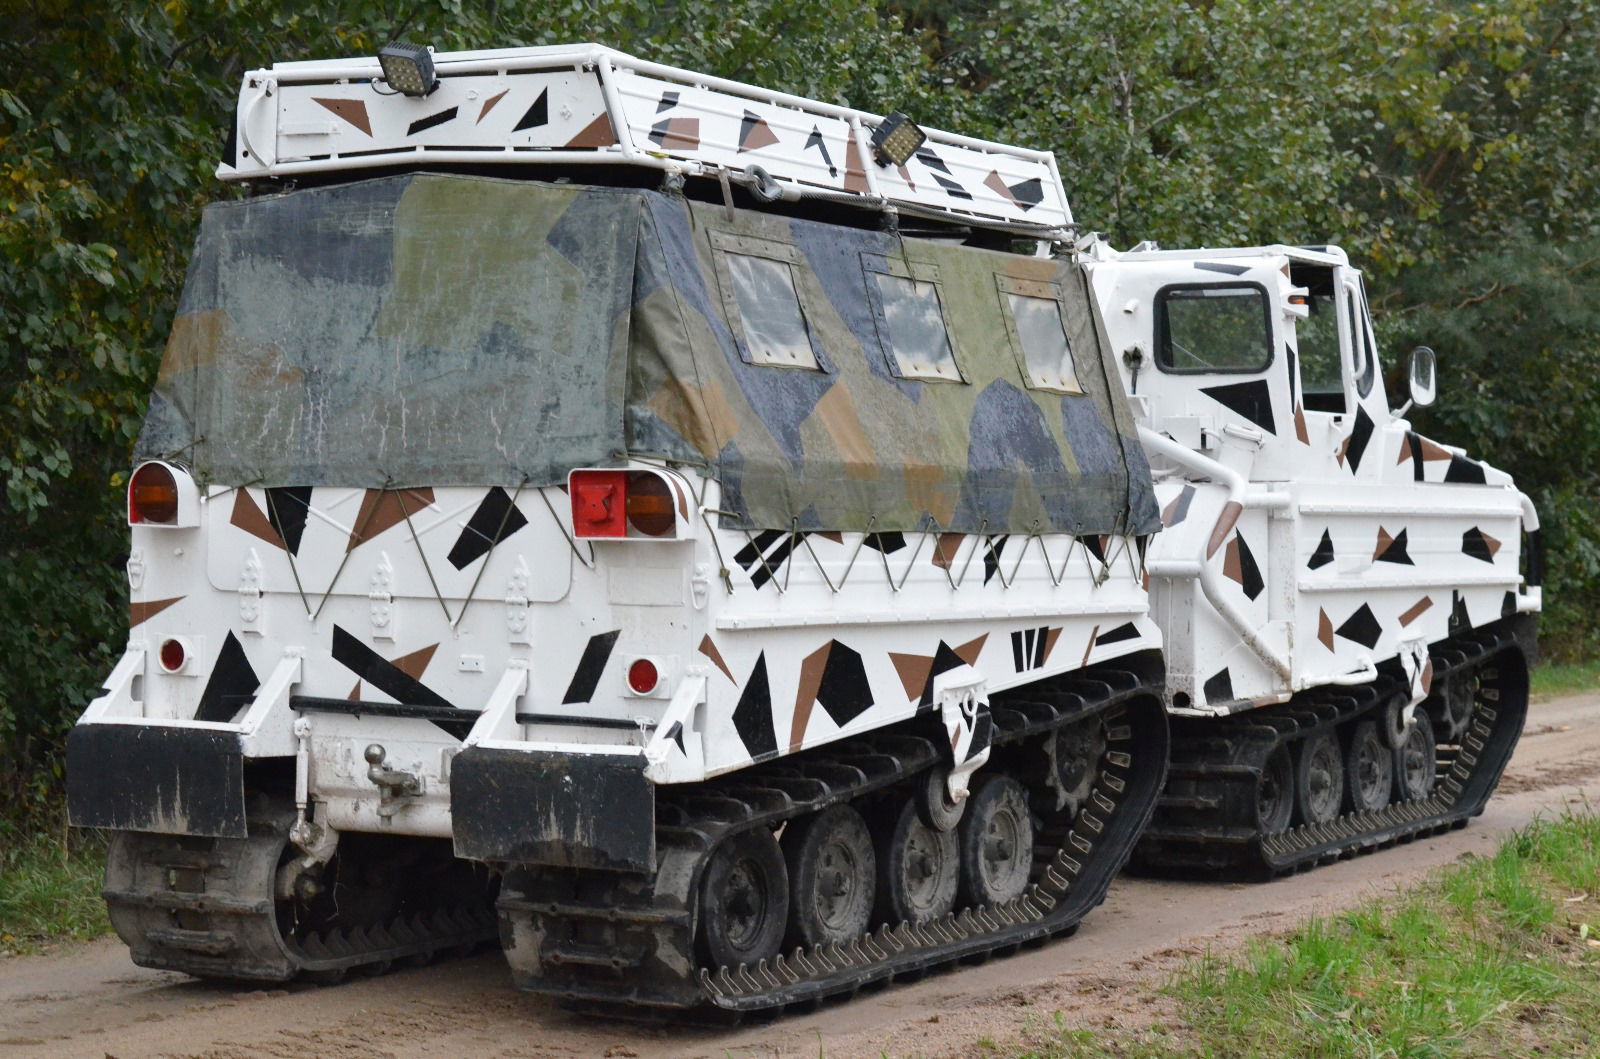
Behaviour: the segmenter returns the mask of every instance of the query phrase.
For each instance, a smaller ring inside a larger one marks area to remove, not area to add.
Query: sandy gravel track
[[[1462,855],[1490,851],[1504,833],[1577,800],[1600,805],[1600,694],[1537,703],[1505,780],[1484,815],[1465,829],[1268,884],[1201,884],[1122,878],[1075,938],[1017,956],[895,987],[808,1015],[761,1025],[720,1030],[651,1027],[588,1019],[512,990],[498,953],[354,982],[333,988],[298,987],[243,992],[133,967],[120,943],[107,939],[51,955],[0,960],[0,1059],[42,1057],[336,1057],[340,1059],[441,1056],[787,1057],[830,1056],[965,1055],[979,1038],[1007,1039],[1060,1013],[1070,1025],[1091,1026],[1140,1017],[1155,984],[1182,958],[1395,889]]]

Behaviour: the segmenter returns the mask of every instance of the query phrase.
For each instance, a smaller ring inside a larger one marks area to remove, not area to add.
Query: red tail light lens
[[[645,695],[655,690],[659,682],[659,672],[656,666],[650,659],[641,658],[634,661],[629,667],[627,677],[630,688],[637,694]]]
[[[569,477],[569,490],[575,536],[579,538],[620,538],[626,535],[627,515],[626,511],[627,471],[573,471]]]
[[[177,520],[179,502],[177,483],[171,471],[164,465],[157,463],[147,463],[137,469],[129,483],[128,496],[129,523],[172,524]]]
[[[171,673],[176,672],[182,668],[186,661],[186,653],[183,645],[178,639],[166,639],[159,647],[159,661],[164,671]]]

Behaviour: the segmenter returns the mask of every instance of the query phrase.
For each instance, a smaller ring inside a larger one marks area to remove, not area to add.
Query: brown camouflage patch
[[[1485,547],[1492,560],[1496,556],[1502,545],[1501,541],[1480,530],[1479,533],[1482,538]]]
[[[397,490],[368,488],[365,493],[347,544],[347,553],[360,544],[373,539],[387,530],[407,521],[408,511],[412,516],[435,501],[432,488]]]
[[[966,535],[959,533],[944,533],[939,535],[933,553],[931,561],[937,567],[950,570],[962,543]]]
[[[563,146],[567,149],[586,149],[607,147],[617,143],[617,138],[607,114],[602,113]]]
[[[187,597],[180,596],[166,599],[141,602],[129,602],[129,628],[135,627]]]
[[[1420,689],[1423,696],[1426,696],[1431,693],[1434,675],[1434,666],[1430,656],[1425,663],[1420,675]]]
[[[371,138],[372,134],[368,113],[364,102],[359,100],[341,99],[327,99],[314,97],[312,100]]]
[[[999,196],[1014,205],[1017,201],[1014,194],[996,170],[992,170],[984,180],[984,185],[993,191]]]
[[[420,680],[427,666],[440,645],[434,644],[391,660],[391,664],[414,680]]]
[[[1223,569],[1224,576],[1243,586],[1244,580],[1239,544],[1239,539],[1236,534],[1228,543],[1226,548]]]
[[[953,652],[967,664],[975,667],[979,656],[988,634],[986,633],[966,643],[953,648]]]
[[[510,89],[508,88],[487,99],[482,106],[476,123],[480,123],[495,106],[509,93]]]
[[[1393,538],[1381,525],[1378,530],[1375,549],[1373,555],[1374,562],[1387,551],[1393,545]]]
[[[271,524],[267,516],[251,497],[247,489],[241,487],[235,491],[235,499],[229,521],[231,525],[259,538],[277,548],[283,549],[285,546],[279,533]]]
[[[347,700],[352,701],[360,701],[361,681],[358,680],[347,697]]]
[[[1045,635],[1045,642],[1043,654],[1043,662],[1048,663],[1051,654],[1063,630],[1061,627],[1053,627],[1048,629]]]
[[[1396,464],[1403,464],[1413,458],[1413,446],[1420,450],[1421,458],[1424,462],[1448,461],[1452,458],[1452,454],[1441,446],[1417,434],[1410,434],[1411,444],[1401,444]]]
[[[949,487],[948,478],[943,469],[930,465],[908,461],[902,465],[901,470],[910,502],[922,512],[931,516],[937,525],[947,525],[953,517],[957,500],[957,492]]]
[[[844,185],[846,191],[865,194],[869,189],[867,179],[856,137],[852,134],[849,138],[846,150],[846,171]]]
[[[1294,421],[1297,440],[1303,444],[1310,444],[1307,427],[1303,407],[1297,402],[1294,408]]]
[[[1331,620],[1325,610],[1319,609],[1317,638],[1330,652],[1334,650],[1333,636],[1334,632]]]
[[[800,750],[806,728],[821,687],[821,682],[833,644],[831,640],[801,661],[795,706],[790,733],[789,748],[791,753]]]
[[[1227,536],[1233,529],[1243,510],[1241,503],[1237,501],[1228,501],[1223,508],[1207,546],[1206,557],[1208,561],[1222,545]]]
[[[899,654],[890,652],[889,657],[902,683],[908,698],[915,699],[920,697],[929,677],[934,659],[930,656],[907,654]]]
[[[715,380],[698,387],[673,378],[665,381],[646,404],[668,426],[690,443],[707,460],[714,460],[727,440],[738,433],[739,419]]]
[[[1399,621],[1402,626],[1408,626],[1422,614],[1429,609],[1433,604],[1430,596],[1424,596],[1399,616]]]
[[[226,312],[218,309],[178,315],[174,320],[160,367],[158,386],[164,388],[178,386],[180,377],[198,368],[214,361],[228,349],[229,322]],[[180,388],[168,392],[186,392]]]
[[[875,481],[880,475],[879,461],[864,430],[846,386],[835,384],[817,401],[814,414],[826,431],[836,450],[847,476],[853,479]]]
[[[765,120],[758,117],[752,122],[748,122],[741,130],[741,139],[736,153],[755,150],[777,144],[779,140]]]
[[[698,647],[698,651],[705,656],[733,683],[738,683],[709,635],[705,635]]]
[[[689,150],[698,148],[700,141],[700,122],[698,118],[681,118],[672,118],[660,123],[653,128],[650,138],[664,149],[679,148]]]
[[[1087,666],[1089,659],[1096,644],[1100,626],[1096,624],[1091,631],[1083,656],[1081,666]]]

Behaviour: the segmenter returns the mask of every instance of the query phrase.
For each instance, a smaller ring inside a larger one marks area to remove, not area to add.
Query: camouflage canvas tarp
[[[137,455],[175,457],[203,480],[225,484],[383,486],[562,483],[572,467],[613,465],[632,454],[703,466],[723,483],[725,522],[762,529],[1007,532],[1151,532],[1158,524],[1146,466],[1082,272],[1072,264],[706,204],[659,192],[428,174],[383,178],[209,207]],[[1055,389],[1038,388],[1019,333],[1034,325],[1021,308],[1051,304],[1019,295],[1055,298],[1071,359]],[[934,341],[946,329],[945,378],[902,378],[907,334]]]

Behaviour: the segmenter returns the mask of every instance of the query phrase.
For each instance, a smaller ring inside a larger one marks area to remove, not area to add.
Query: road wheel
[[[1419,708],[1416,712],[1407,740],[1395,753],[1395,770],[1400,782],[1400,796],[1406,800],[1423,800],[1432,793],[1437,777],[1437,747],[1434,727],[1428,714]]]
[[[879,916],[890,924],[902,922],[922,923],[942,916],[953,910],[960,877],[960,864],[956,832],[934,829],[924,823],[913,800],[908,800],[900,812],[884,844],[879,861]]]
[[[789,899],[788,873],[777,840],[764,828],[756,828],[727,838],[714,852],[702,878],[699,905],[702,948],[705,959],[712,967],[753,964],[778,954],[783,938]]]
[[[838,804],[807,819],[791,823],[782,842],[790,881],[791,903],[788,944],[810,946],[847,942],[867,932],[876,890],[876,863],[872,841],[865,821],[853,807]]]
[[[1358,722],[1353,728],[1346,757],[1346,787],[1349,791],[1351,806],[1354,811],[1375,811],[1389,804],[1393,795],[1395,764],[1395,751],[1387,745],[1377,723],[1371,719]]]
[[[968,799],[968,805],[958,830],[961,876],[960,897],[962,903],[977,906],[999,904],[1021,896],[1028,884],[1033,852],[1033,829],[1024,788],[1013,778],[996,774],[984,777]]]
[[[1293,765],[1287,746],[1279,745],[1271,754],[1263,767],[1257,787],[1257,804],[1258,826],[1261,834],[1268,835],[1282,832],[1288,828],[1294,808],[1294,772]]]
[[[1339,745],[1332,731],[1324,730],[1308,737],[1302,742],[1295,777],[1295,795],[1301,821],[1306,824],[1328,823],[1338,816],[1343,803],[1344,771]]]

